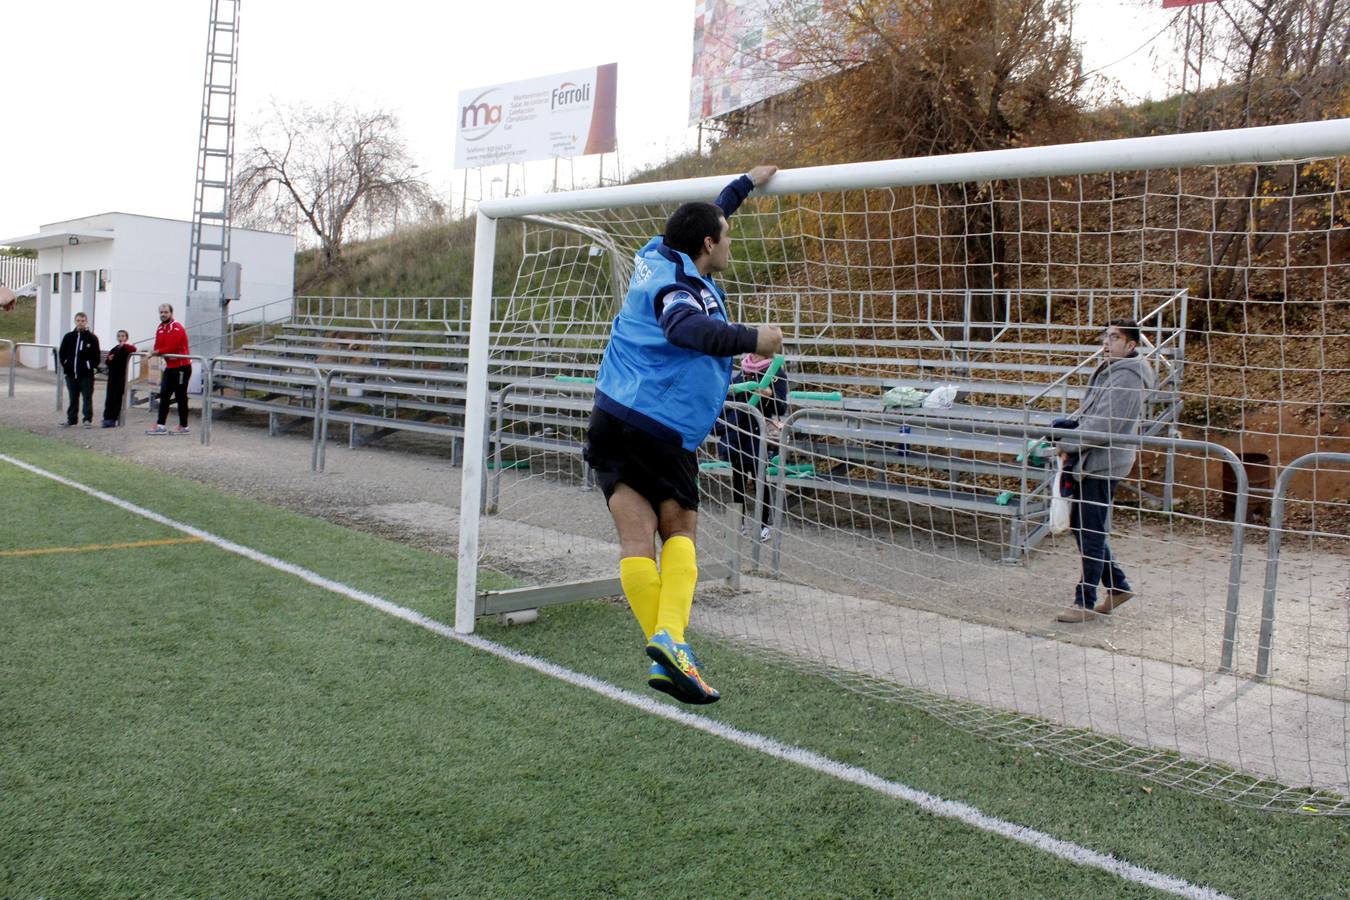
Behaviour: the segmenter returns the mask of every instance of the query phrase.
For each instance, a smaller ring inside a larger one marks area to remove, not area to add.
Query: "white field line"
[[[1224,900],[1228,895],[1117,858],[987,814],[968,804],[953,801],[886,779],[860,768],[671,706],[474,635],[456,633],[450,626],[407,608],[287,562],[172,519],[132,503],[1,453],[0,460],[32,473],[83,492],[132,513],[180,531],[255,562],[295,576],[311,584],[356,601],[445,637],[647,713],[726,740],[732,743],[918,806],[926,812],[1025,844],[1073,864],[1099,869],[1128,881],[1183,897]]]

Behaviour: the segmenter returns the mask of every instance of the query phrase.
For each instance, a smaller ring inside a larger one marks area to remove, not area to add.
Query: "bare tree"
[[[1179,127],[1189,131],[1233,128],[1315,120],[1346,115],[1350,105],[1350,0],[1229,0],[1204,9],[1205,41],[1190,51],[1207,76],[1203,88],[1183,111]],[[1295,247],[1279,243],[1291,219],[1315,214],[1325,193],[1335,190],[1335,171],[1314,164],[1294,170],[1286,166],[1257,166],[1241,175],[1221,171],[1224,188],[1213,204],[1215,240],[1212,244],[1203,292],[1221,301],[1238,301],[1248,292],[1246,274],[1268,252],[1295,253]],[[1184,45],[1185,17],[1178,17],[1172,24],[1177,45]],[[1220,316],[1238,315],[1239,309],[1231,303],[1214,307]],[[1209,327],[1222,327],[1216,317]]]
[[[1230,0],[1204,9],[1206,38],[1195,62],[1208,74],[1208,84],[1180,125],[1185,129],[1228,128],[1312,120],[1345,114],[1347,66],[1350,61],[1350,0]],[[1179,46],[1184,44],[1185,17],[1173,21],[1173,36]]]
[[[286,107],[273,105],[272,114],[252,136],[253,146],[245,153],[236,182],[232,214],[239,223],[253,225],[301,225],[313,233],[329,267],[340,258],[348,228],[357,220],[369,227],[396,224],[400,217],[413,217],[435,209],[437,200],[428,184],[421,179],[399,132],[396,117],[386,110],[360,110],[336,103],[321,109],[302,104]]]

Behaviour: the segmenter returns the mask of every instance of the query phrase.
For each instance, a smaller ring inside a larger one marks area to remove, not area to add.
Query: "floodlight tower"
[[[200,305],[204,293],[216,296],[216,316],[221,316],[220,309],[238,296],[238,267],[230,264],[229,212],[232,187],[240,0],[212,0],[207,43],[187,284],[188,306],[192,306],[195,293]]]

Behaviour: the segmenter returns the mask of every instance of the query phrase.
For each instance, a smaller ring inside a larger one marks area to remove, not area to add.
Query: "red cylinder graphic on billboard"
[[[596,71],[595,88],[595,98],[591,116],[590,131],[586,142],[584,154],[592,154],[613,152],[616,148],[616,127],[617,63],[599,66]]]

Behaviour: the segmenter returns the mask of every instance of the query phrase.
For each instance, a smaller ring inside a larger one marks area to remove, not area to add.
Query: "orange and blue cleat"
[[[698,670],[697,663],[692,652],[687,644],[675,642],[667,630],[663,629],[654,633],[646,646],[646,655],[656,663],[663,667],[675,691],[665,691],[684,703],[698,705],[716,702],[720,697],[720,693],[705,682]],[[664,689],[652,683],[652,676],[649,671],[649,685],[659,690]]]
[[[661,662],[651,662],[647,677],[647,684],[651,688],[680,700],[680,695],[666,667]]]

